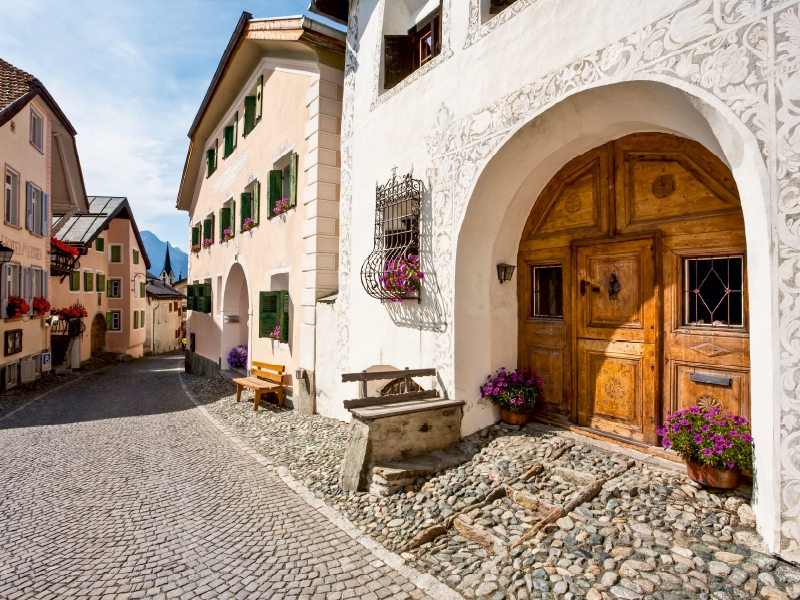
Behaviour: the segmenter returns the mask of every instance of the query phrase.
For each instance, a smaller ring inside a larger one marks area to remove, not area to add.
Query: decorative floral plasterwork
[[[498,14],[492,16],[485,23],[481,23],[482,17],[481,0],[470,0],[468,28],[464,49],[466,49],[494,30],[514,17],[537,1],[538,0],[518,0]]]
[[[373,97],[371,111],[399,93],[421,77],[452,56],[453,52],[450,45],[450,34],[451,12],[450,6],[451,0],[443,0],[442,7],[442,14],[441,51],[438,55],[390,89],[380,92],[380,80],[383,52],[383,35],[377,35],[377,46],[374,54]],[[383,19],[386,0],[381,0],[378,5],[376,16],[381,32],[383,29]]]

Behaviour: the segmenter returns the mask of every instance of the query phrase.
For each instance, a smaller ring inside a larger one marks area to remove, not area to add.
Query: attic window
[[[441,48],[441,16],[442,8],[441,3],[427,15],[409,28],[406,34],[398,35],[384,35],[384,89],[389,89],[395,86],[412,73],[439,55]]]

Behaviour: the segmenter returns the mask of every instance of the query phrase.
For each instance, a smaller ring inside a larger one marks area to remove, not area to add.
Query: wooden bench
[[[284,407],[284,394],[283,381],[285,370],[285,365],[275,365],[253,361],[249,377],[234,379],[233,381],[237,386],[237,394],[236,399],[239,403],[243,387],[253,389],[255,394],[254,403],[254,410],[258,410],[260,402],[261,396],[265,393],[273,392],[277,394],[280,408]]]

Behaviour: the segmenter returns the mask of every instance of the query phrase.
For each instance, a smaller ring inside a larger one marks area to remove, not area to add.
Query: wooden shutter
[[[101,252],[104,251],[104,238],[100,237],[99,236],[96,240],[96,250]]]
[[[49,211],[49,194],[43,193],[42,196],[42,202],[41,231],[41,235],[45,236],[49,235],[49,224],[50,220]]]
[[[256,180],[253,187],[252,206],[252,217],[256,225],[260,224],[259,223],[260,209],[260,182]]]
[[[133,249],[133,264],[138,265],[139,263],[139,252],[137,249]]]
[[[194,286],[190,284],[187,287],[187,310],[194,310]]]
[[[214,155],[215,151],[214,148],[210,148],[207,150],[206,161],[206,177],[209,178],[214,171],[214,165],[215,159]]]
[[[205,219],[203,222],[203,243],[207,239],[211,239],[211,233],[212,223],[211,219]]]
[[[222,212],[226,209],[222,208],[219,211],[220,215],[219,220],[219,238],[221,242],[223,238],[223,234],[224,220]]]
[[[204,288],[204,304],[203,313],[212,313],[212,300],[211,283],[207,282],[203,284]]]
[[[244,102],[244,112],[243,135],[246,136],[252,131],[255,125],[256,101],[256,96],[246,96]]]
[[[269,173],[268,200],[269,211],[269,218],[273,218],[274,214],[273,210],[277,202],[282,199],[282,180],[283,174],[282,170],[271,170]]]
[[[195,310],[203,312],[204,308],[204,291],[205,289],[203,284],[195,284]]]
[[[111,298],[111,292],[112,284],[111,280],[108,280],[106,283],[106,291],[107,297]]]
[[[290,157],[290,193],[289,197],[290,201],[290,206],[296,206],[297,196],[297,183],[298,161],[298,153],[292,153]]]
[[[278,318],[279,296],[280,292],[260,292],[259,299],[259,337],[268,337],[271,332],[275,329],[279,322]]]
[[[135,310],[133,314],[133,329],[138,329],[139,325],[139,311]]]
[[[224,127],[224,153],[223,157],[226,158],[233,153],[234,143],[234,128],[232,125]]]
[[[108,330],[112,330],[113,326],[113,318],[112,311],[111,313],[110,311],[106,313],[106,329]]]
[[[192,242],[192,246],[200,244],[200,231],[199,227],[195,226],[193,227],[192,228],[192,233],[191,238]]]
[[[240,195],[240,219],[242,226],[244,223],[244,221],[252,216],[250,211],[251,203],[251,194],[245,192]]]
[[[84,291],[89,292],[93,291],[93,274],[88,271],[84,271],[83,276],[84,274]]]
[[[282,310],[281,319],[281,326],[280,343],[288,343],[289,339],[290,325],[289,319],[290,311],[290,299],[288,291],[280,291],[281,297],[279,303]]]
[[[264,81],[263,74],[258,77],[256,89],[255,119],[256,123],[260,121],[262,117],[263,101],[263,79]]]
[[[111,254],[111,263],[121,263],[121,246],[117,245],[115,246],[111,246],[110,250]]]
[[[80,271],[72,271],[70,277],[70,283],[69,287],[70,291],[80,291]]]
[[[236,223],[235,219],[236,211],[236,205],[235,200],[231,200],[231,204],[229,212],[230,216],[230,221],[229,225],[231,229],[232,236],[235,236],[236,228]]]
[[[384,89],[390,89],[399,83],[409,75],[413,69],[413,37],[409,35],[386,35],[384,38],[384,45],[385,53],[384,62],[385,66],[384,77]]]
[[[145,298],[146,296],[146,282],[140,282],[140,297]]]
[[[4,263],[0,268],[0,318],[5,318],[7,315],[7,310],[9,291],[8,282],[10,265]]]
[[[43,269],[41,273],[42,279],[42,290],[43,298],[49,301],[49,271]]]
[[[239,114],[237,110],[234,114],[233,131],[233,147],[236,148],[238,141],[238,128]]]
[[[25,226],[27,230],[33,231],[33,200],[34,190],[32,182],[26,182],[26,213]]]
[[[32,278],[31,268],[27,267],[20,267],[20,291],[19,296],[24,299],[29,306],[29,313],[30,311],[30,306],[32,302],[31,298]]]

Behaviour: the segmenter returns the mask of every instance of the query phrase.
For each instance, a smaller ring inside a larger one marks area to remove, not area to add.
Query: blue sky
[[[0,57],[41,79],[77,130],[78,147],[88,195],[121,195],[130,198],[139,228],[152,230],[158,237],[188,251],[188,215],[175,209],[175,201],[188,144],[186,135],[219,60],[242,11],[261,17],[306,14],[308,0],[277,0],[242,2],[227,0],[102,0],[28,0],[4,2],[0,23]]]

